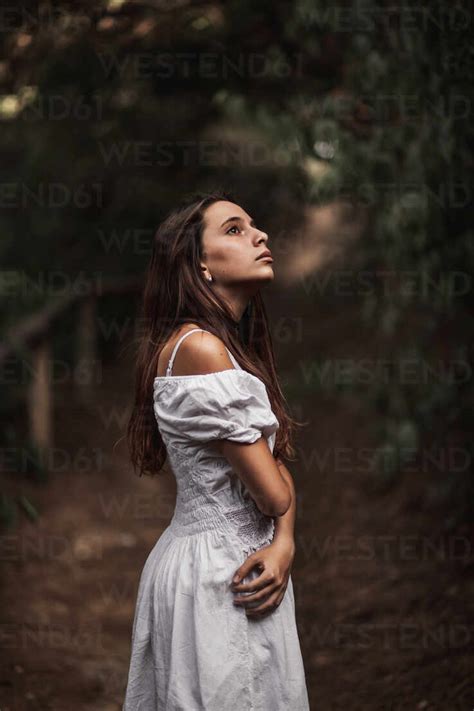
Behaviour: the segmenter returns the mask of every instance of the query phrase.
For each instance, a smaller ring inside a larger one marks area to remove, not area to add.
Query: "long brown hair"
[[[229,192],[221,190],[207,193],[193,193],[172,211],[161,224],[155,235],[150,261],[146,272],[139,323],[143,329],[139,339],[135,370],[135,399],[127,430],[127,438],[134,468],[141,474],[155,475],[161,471],[166,459],[166,449],[157,426],[153,408],[154,380],[156,376],[159,353],[174,331],[184,323],[194,323],[218,336],[232,352],[241,366],[264,382],[273,411],[279,422],[273,453],[275,457],[282,456],[292,460],[295,453],[291,440],[294,425],[301,425],[288,414],[285,399],[279,385],[275,365],[274,353],[265,306],[260,293],[251,297],[240,322],[236,322],[228,305],[218,294],[214,293],[202,275],[200,264],[205,209],[213,203],[222,200],[237,202]]]

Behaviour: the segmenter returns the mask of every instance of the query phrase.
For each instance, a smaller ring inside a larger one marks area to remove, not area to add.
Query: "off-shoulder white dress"
[[[133,626],[130,664],[123,711],[307,711],[309,707],[304,668],[296,623],[294,595],[291,575],[282,602],[274,611],[259,619],[246,617],[245,608],[232,604],[235,594],[229,587],[233,575],[250,553],[270,543],[274,533],[274,519],[262,514],[225,458],[207,445],[218,438],[251,444],[264,435],[272,452],[279,423],[272,411],[264,382],[242,368],[229,350],[234,369],[200,375],[170,376],[176,351],[182,339],[198,329],[192,329],[179,339],[171,356],[166,376],[156,377],[154,384],[154,410],[159,429],[166,446],[170,464],[177,481],[177,499],[174,515],[147,558],[140,578]],[[259,575],[254,568],[245,582]]]

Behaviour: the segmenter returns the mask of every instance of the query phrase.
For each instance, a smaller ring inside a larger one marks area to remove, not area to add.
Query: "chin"
[[[269,269],[265,270],[265,273],[260,273],[258,280],[260,282],[267,283],[265,282],[273,281],[274,277],[275,276],[272,268],[270,267]]]
[[[264,262],[263,264],[259,265],[259,273],[262,274],[268,275],[269,274],[273,276],[274,274],[273,268],[273,264],[268,262]]]

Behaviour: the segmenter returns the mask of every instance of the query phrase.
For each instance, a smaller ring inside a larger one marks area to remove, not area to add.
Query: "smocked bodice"
[[[252,443],[265,436],[272,453],[279,424],[272,410],[264,383],[255,376],[242,369],[232,354],[228,351],[235,368],[212,373],[182,376],[169,376],[170,366],[166,376],[157,377],[154,382],[154,410],[157,423],[168,453],[169,462],[177,483],[177,497],[175,511],[170,525],[176,535],[186,536],[212,529],[219,529],[225,535],[233,538],[248,551],[254,550],[271,541],[274,531],[274,520],[260,511],[242,482],[233,471],[227,459],[213,448],[213,440],[224,439],[244,443]],[[171,366],[176,350],[176,346],[170,361]],[[177,344],[186,336],[194,331],[188,331]]]

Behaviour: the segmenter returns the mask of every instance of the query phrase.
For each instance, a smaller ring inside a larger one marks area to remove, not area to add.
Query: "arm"
[[[288,509],[284,515],[277,518],[275,522],[275,533],[273,543],[287,547],[291,551],[295,554],[294,532],[296,513],[296,494],[293,479],[288,469],[280,459],[277,459],[276,462],[282,477],[284,478],[291,493],[291,503]]]
[[[283,474],[271,452],[265,439],[262,437],[253,444],[242,444],[226,440],[220,440],[216,442],[216,448],[224,455],[231,465],[233,470],[245,485],[260,510],[265,514],[279,519],[287,514],[292,502],[292,496],[290,486]],[[291,513],[290,517],[286,518],[282,535],[291,527]]]
[[[290,507],[284,515],[277,518],[275,524],[275,533],[272,543],[250,555],[236,571],[236,576],[231,584],[231,590],[238,595],[234,599],[234,604],[244,606],[247,616],[254,617],[263,616],[273,611],[281,602],[286,591],[295,553],[294,530],[296,507],[296,500],[294,484],[290,473],[281,460],[277,458],[276,463],[290,490],[292,499]],[[260,575],[246,584],[239,581],[246,577],[255,566],[259,567]],[[259,605],[255,606],[255,601],[260,601]],[[244,596],[238,594],[245,592]]]

